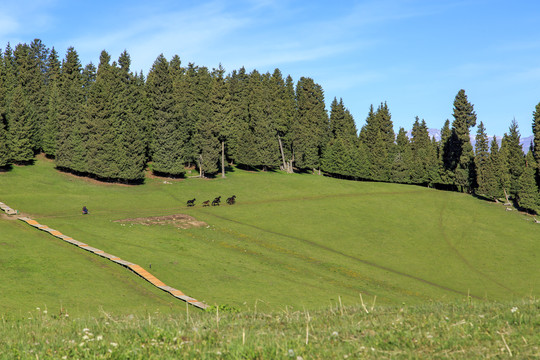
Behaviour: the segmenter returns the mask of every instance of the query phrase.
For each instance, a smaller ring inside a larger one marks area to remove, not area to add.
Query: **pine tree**
[[[276,68],[269,79],[268,88],[268,94],[270,102],[269,114],[270,118],[269,120],[275,134],[275,141],[277,141],[281,163],[281,169],[292,172],[292,169],[288,169],[288,164],[287,159],[290,159],[290,145],[291,129],[294,119],[295,104],[294,93],[294,87],[292,79],[289,75],[285,81],[280,70]],[[289,86],[293,89],[291,93]]]
[[[453,183],[453,178],[452,174],[449,169],[451,168],[449,152],[450,146],[450,140],[452,133],[450,129],[450,121],[447,119],[444,124],[443,128],[441,130],[441,139],[439,143],[438,150],[438,162],[439,176],[441,184],[445,185],[449,185]]]
[[[222,178],[226,178],[225,171],[226,156],[225,151],[226,144],[231,136],[231,120],[230,116],[229,95],[224,75],[225,71],[221,64],[218,68],[213,70],[212,75],[212,87],[210,99],[211,118],[215,125],[216,130],[214,135],[216,135],[220,144],[220,161]]]
[[[15,163],[26,163],[32,160],[34,155],[33,151],[32,134],[32,128],[33,110],[25,96],[22,85],[18,85],[14,90],[12,96],[9,106],[7,119],[9,132],[8,140],[9,140],[7,148],[10,148],[10,159]]]
[[[540,205],[540,194],[537,186],[535,177],[537,166],[532,151],[529,151],[526,157],[526,165],[518,180],[519,187],[517,193],[517,202],[520,207],[530,212],[534,213],[538,212]]]
[[[330,131],[330,140],[323,153],[322,160],[322,169],[327,172],[344,176],[355,177],[356,170],[355,169],[357,161],[355,158],[357,154],[357,131],[353,116],[345,107],[341,98],[339,103],[335,97],[331,105],[329,129]]]
[[[9,147],[8,138],[7,121],[2,111],[2,108],[0,108],[0,169],[8,166],[11,164]]]
[[[100,55],[100,61],[95,80],[92,86],[88,88],[87,97],[86,115],[85,117],[89,135],[86,145],[87,153],[87,172],[99,177],[112,179],[116,177],[117,170],[115,170],[116,154],[115,140],[118,136],[113,125],[114,120],[114,107],[116,104],[116,94],[118,90],[115,83],[114,72],[113,67],[110,63],[110,56],[106,51],[102,51]]]
[[[84,103],[85,101],[83,88],[82,69],[78,55],[74,48],[70,47],[67,51],[66,56],[62,64],[61,72],[58,89],[58,129],[55,160],[57,167],[74,171],[85,172],[86,168],[85,159],[86,150],[84,147],[86,134],[82,123],[84,120]]]
[[[490,168],[489,159],[489,146],[488,139],[485,128],[483,122],[480,122],[478,127],[476,136],[475,140],[476,145],[475,152],[475,167],[477,176],[476,177],[476,193],[481,194],[486,194],[490,192],[489,188],[491,184],[489,177],[493,174],[493,170]]]
[[[498,143],[496,136],[494,136],[492,141],[490,145],[490,151],[488,161],[488,170],[487,175],[485,179],[484,194],[490,198],[493,198],[496,202],[498,198],[504,196],[503,187],[505,186],[505,182],[503,161],[501,160],[501,156]]]
[[[227,77],[226,82],[229,94],[229,103],[230,131],[227,147],[227,156],[230,161],[237,162],[241,156],[242,138],[247,130],[248,124],[248,103],[249,91],[248,89],[249,77],[244,68],[243,67],[237,71],[235,70]]]
[[[196,160],[198,165],[201,177],[205,177],[208,174],[216,174],[219,170],[219,163],[221,151],[221,146],[218,136],[218,125],[213,118],[213,111],[210,100],[214,85],[214,81],[212,75],[206,67],[199,67],[196,72],[195,83],[192,83],[193,99],[197,100],[191,110],[191,118],[195,120],[195,132],[193,138],[194,146],[197,156]]]
[[[396,139],[396,148],[392,170],[392,174],[391,178],[392,182],[401,183],[409,183],[411,179],[410,178],[411,163],[412,159],[411,150],[408,136],[404,128],[401,127],[398,132]]]
[[[540,164],[540,102],[536,105],[534,113],[533,114],[533,118],[532,129],[534,138],[533,141],[533,153],[535,160],[537,164]]]
[[[30,137],[32,151],[38,151],[41,146],[41,129],[44,122],[43,109],[45,101],[45,95],[43,83],[43,76],[40,72],[39,66],[36,60],[32,55],[30,46],[23,44],[19,44],[15,47],[14,56],[17,84],[21,86],[28,109],[28,117]]]
[[[59,91],[60,64],[57,53],[54,48],[52,48],[47,59],[46,69],[47,95],[47,105],[45,121],[43,125],[42,138],[42,148],[45,154],[50,157],[54,157],[56,153],[56,145],[58,133]]]
[[[258,166],[262,166],[263,170],[279,167],[280,161],[280,151],[275,120],[280,116],[280,109],[277,104],[272,76],[269,72],[260,77],[259,84],[254,86],[258,89],[258,95],[253,98],[254,102],[250,105],[250,116],[253,120],[253,129],[254,135],[257,140],[256,145],[256,149]],[[250,93],[255,94],[256,90]]]
[[[125,50],[120,56],[118,61],[119,67],[114,67],[116,88],[118,89],[116,93],[116,105],[114,108],[114,117],[116,121],[114,124],[115,131],[118,135],[115,140],[115,149],[118,173],[115,176],[115,178],[132,182],[142,182],[144,179],[144,172],[146,165],[146,154],[147,144],[145,136],[146,132],[145,127],[148,121],[146,117],[149,111],[146,105],[142,88],[138,83],[136,76],[130,72],[130,67],[131,61],[128,53]]]
[[[35,110],[36,119],[34,147],[35,152],[43,149],[44,126],[47,120],[48,104],[48,94],[49,92],[47,88],[48,81],[47,76],[48,58],[50,51],[43,43],[40,39],[34,39],[32,43],[29,46],[29,54],[34,67],[34,77],[32,81],[33,85],[31,92],[30,100]]]
[[[380,104],[374,116],[377,118],[376,124],[377,122],[383,140],[386,146],[386,150],[390,156],[394,153],[395,139],[395,135],[393,129],[393,125],[390,112],[386,102]]]
[[[366,121],[360,132],[360,138],[367,150],[370,161],[370,176],[373,180],[384,181],[390,180],[390,175],[395,153],[394,135],[390,112],[386,103],[382,103],[375,112],[371,104]]]
[[[536,106],[533,115],[533,125],[532,123],[533,136],[534,136],[532,149],[536,164],[540,164],[540,101]],[[540,189],[540,167],[537,168],[536,179],[538,188]]]
[[[504,134],[502,142],[506,152],[506,164],[508,171],[510,183],[509,184],[509,193],[515,197],[519,189],[519,179],[525,167],[525,157],[520,142],[520,135],[517,123],[514,118],[509,128],[509,133]]]
[[[469,128],[476,126],[476,114],[473,106],[468,100],[464,90],[460,90],[456,96],[454,102],[453,114],[454,120],[452,124],[451,135],[444,147],[445,167],[453,178],[455,184],[461,192],[470,191],[473,185],[474,173],[474,160],[473,149],[470,140],[470,135]]]
[[[293,126],[293,146],[295,163],[301,168],[315,170],[320,168],[320,161],[324,146],[327,142],[328,136],[328,116],[325,109],[324,96],[322,87],[314,82],[313,79],[303,77],[297,82],[296,95],[298,109],[297,116],[297,120]]]
[[[412,128],[411,139],[410,143],[412,160],[411,163],[411,182],[417,184],[428,184],[430,181],[430,176],[429,167],[431,142],[429,136],[427,126],[424,120],[420,121],[417,116]]]
[[[153,132],[151,149],[153,164],[153,172],[173,176],[183,176],[185,172],[184,165],[186,161],[184,145],[187,139],[185,132],[180,126],[180,115],[174,102],[173,85],[173,80],[169,70],[169,63],[161,53],[154,63],[149,73],[146,88],[152,110],[153,126],[152,124]]]
[[[2,73],[1,71],[4,95],[3,104],[5,110],[7,108],[8,94],[10,94],[16,86],[16,79],[17,77],[15,61],[13,54],[13,50],[8,42],[2,58]]]
[[[294,155],[293,144],[294,133],[293,132],[295,122],[296,123],[298,114],[294,82],[291,76],[289,74],[285,80],[285,88],[283,94],[283,116],[286,120],[285,121],[288,125],[288,129],[286,134],[282,135],[281,130],[278,129],[278,141],[281,140],[281,144],[283,148],[283,155],[285,159],[285,170],[289,173],[293,172]]]

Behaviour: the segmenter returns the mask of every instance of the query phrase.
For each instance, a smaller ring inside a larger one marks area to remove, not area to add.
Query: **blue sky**
[[[285,0],[184,1],[162,0],[101,1],[35,0],[0,1],[0,45],[3,49],[9,41],[12,46],[39,38],[49,47],[54,47],[63,58],[67,48],[72,45],[77,51],[83,64],[98,63],[101,50],[107,50],[115,60],[125,48],[131,56],[133,70],[147,73],[157,56],[162,53],[169,59],[177,53],[185,65],[190,62],[211,68],[216,67],[221,63],[228,73],[243,66],[249,71],[272,72],[276,67],[296,81],[302,76],[311,77],[324,88],[328,106],[334,97],[341,98],[354,117],[359,129],[364,123],[370,106],[386,101],[391,112],[395,132],[401,127],[410,129],[416,115],[425,120],[430,128],[441,128],[446,119],[452,120],[452,103],[458,91],[464,88],[480,120],[484,122],[489,135],[501,135],[507,131],[512,119],[516,118],[523,138],[531,134],[532,113],[540,100],[540,1],[436,0],[289,1]]]

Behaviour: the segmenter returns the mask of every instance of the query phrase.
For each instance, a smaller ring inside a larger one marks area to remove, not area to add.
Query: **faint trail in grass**
[[[441,209],[439,216],[439,228],[441,232],[442,236],[444,240],[447,245],[457,257],[460,261],[464,263],[468,268],[477,274],[481,277],[490,281],[510,292],[513,293],[513,291],[502,283],[492,278],[488,275],[484,273],[470,263],[460,251],[452,244],[444,230],[443,217],[446,207],[446,202]],[[462,233],[462,238],[465,238],[465,233]]]
[[[223,220],[235,223],[253,228],[258,230],[264,232],[295,240],[324,250],[356,261],[369,266],[411,279],[415,280],[428,285],[464,296],[469,296],[477,299],[481,299],[480,297],[447,287],[419,277],[414,275],[409,274],[378,264],[374,262],[359,258],[342,252],[306,239],[265,229],[258,226],[242,222],[212,213],[205,211],[205,214],[216,217]]]

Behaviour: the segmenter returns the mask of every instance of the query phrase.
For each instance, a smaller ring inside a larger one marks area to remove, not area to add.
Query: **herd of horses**
[[[202,205],[203,207],[212,206],[219,206],[221,202],[221,196],[217,196],[211,203],[210,200],[203,201]],[[234,195],[226,199],[226,203],[229,205],[234,205],[236,201],[236,195]],[[195,204],[196,198],[187,201],[187,206],[190,207],[195,206]]]

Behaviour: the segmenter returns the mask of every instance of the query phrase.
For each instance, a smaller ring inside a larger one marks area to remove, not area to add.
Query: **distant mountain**
[[[520,142],[521,145],[525,154],[529,151],[530,146],[535,136],[532,135],[527,137],[521,137]],[[430,128],[428,131],[430,138],[435,137],[436,142],[441,140],[441,134],[439,129],[434,129]],[[471,135],[471,144],[475,147],[475,135]],[[500,148],[502,136],[497,136],[497,141]],[[493,139],[493,136],[488,136],[489,142],[490,144]],[[411,131],[407,131],[407,135],[411,139]]]

